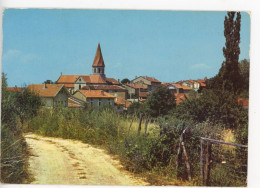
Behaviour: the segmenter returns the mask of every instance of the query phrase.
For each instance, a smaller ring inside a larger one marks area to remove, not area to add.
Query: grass
[[[73,139],[79,140],[99,147],[118,157],[121,161],[126,170],[133,172],[138,176],[145,177],[151,185],[200,185],[199,148],[198,140],[191,137],[186,137],[185,140],[186,149],[188,153],[190,162],[192,169],[192,174],[193,180],[189,182],[185,180],[186,174],[184,159],[182,161],[182,167],[181,178],[177,179],[176,174],[176,161],[180,127],[182,126],[182,121],[174,122],[166,134],[160,135],[160,128],[158,124],[149,122],[146,136],[144,133],[145,125],[145,120],[143,120],[141,128],[140,135],[138,135],[139,119],[133,116],[119,114],[110,109],[97,110],[91,111],[79,109],[42,109],[37,116],[33,118],[28,122],[27,131],[31,131],[46,136],[50,136]],[[229,169],[221,168],[224,166],[215,165],[212,170],[212,184],[217,185],[230,185],[236,185],[236,179],[229,181],[223,174],[230,172]],[[229,148],[222,147],[215,151],[223,153],[223,156],[235,159],[235,153],[229,152]],[[221,133],[223,137],[224,141],[233,141],[234,137],[230,130],[226,130]],[[199,132],[203,132],[206,125],[208,133],[213,131],[206,122],[203,126],[199,128]],[[234,161],[234,164],[238,164],[240,161]],[[129,128],[132,121],[131,129]]]

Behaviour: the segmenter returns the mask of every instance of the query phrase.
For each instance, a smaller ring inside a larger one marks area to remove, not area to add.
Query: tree
[[[187,100],[178,105],[175,110],[173,115],[178,119],[195,121],[193,122],[197,123],[201,123],[208,120],[215,125],[220,124],[225,126],[225,128],[231,128],[233,129],[239,126],[245,126],[241,119],[247,119],[241,116],[244,115],[245,111],[242,106],[242,105],[238,103],[236,95],[224,90],[219,90],[215,89],[213,90],[203,90],[200,96],[189,96]]]
[[[42,104],[41,98],[38,95],[26,88],[25,90],[17,95],[15,103],[15,108],[20,118],[22,125],[24,121],[25,120],[31,118],[31,117],[36,115],[38,111]]]
[[[45,84],[43,83],[49,84],[53,84],[55,83],[51,80],[47,80],[42,83]]]
[[[12,125],[13,125],[16,120],[15,113],[14,104],[15,102],[15,98],[13,94],[7,91],[7,79],[6,74],[2,73],[2,86],[1,91],[2,95],[1,106],[1,120],[2,124],[4,123],[8,123]]]
[[[174,96],[167,87],[158,87],[149,95],[145,103],[146,103],[151,115],[152,116],[156,117],[161,115],[165,115],[176,106],[176,101]]]
[[[249,84],[250,64],[249,60],[243,59],[245,60],[243,60],[239,62],[239,66],[240,74],[242,79],[241,80],[241,85],[242,93],[246,96],[248,96],[245,98],[248,98],[249,94]]]
[[[225,60],[222,64],[222,66],[219,71],[218,75],[211,79],[207,82],[209,88],[221,88],[228,91],[235,92],[239,92],[239,88],[241,79],[238,62],[239,61],[240,47],[239,49],[240,37],[241,17],[240,12],[228,12],[228,16],[225,16],[224,27],[224,35],[226,39],[225,47],[223,47],[223,54],[225,58]]]
[[[120,82],[123,84],[131,83],[130,82],[130,80],[126,78],[125,78]]]

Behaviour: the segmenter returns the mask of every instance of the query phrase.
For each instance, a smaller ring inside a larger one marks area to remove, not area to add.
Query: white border
[[[251,13],[251,33],[250,56],[251,67],[250,80],[250,105],[249,112],[250,110],[249,145],[249,170],[248,187],[259,187],[260,185],[259,165],[260,153],[260,148],[258,143],[259,139],[260,115],[259,111],[260,103],[260,96],[258,92],[259,85],[258,80],[260,72],[259,68],[260,60],[259,56],[260,52],[260,29],[259,25],[260,21],[260,3],[256,0],[159,0],[133,0],[129,1],[117,0],[0,0],[0,13],[1,17],[0,24],[2,27],[2,17],[4,8],[44,8],[87,9],[124,9],[147,10],[194,10],[209,11],[213,10],[218,11],[234,10],[247,11]],[[0,185],[3,187],[34,187],[41,188],[47,186],[39,185]],[[57,188],[64,187],[84,187],[82,186],[70,186],[54,185],[49,187],[53,187]],[[0,55],[2,56],[2,28],[0,32],[1,46],[0,44],[1,51]],[[97,187],[108,187],[106,186],[94,186]]]

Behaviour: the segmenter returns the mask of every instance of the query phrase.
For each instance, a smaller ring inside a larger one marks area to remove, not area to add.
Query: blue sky
[[[37,83],[41,83],[48,79],[55,81],[59,78],[60,74],[70,74],[87,75],[92,73],[92,65],[98,43],[100,42],[106,67],[105,72],[107,76],[119,79],[127,78],[132,79],[136,76],[152,76],[163,82],[170,82],[188,79],[209,78],[216,75],[224,59],[222,49],[225,45],[224,30],[224,18],[227,12],[171,11],[98,10],[31,9],[6,9],[3,15],[3,42],[2,71],[7,74],[9,86]],[[250,15],[243,12],[241,26],[240,60],[249,58],[250,32]]]

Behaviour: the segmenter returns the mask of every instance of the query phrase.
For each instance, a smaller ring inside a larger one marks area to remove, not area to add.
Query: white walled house
[[[155,87],[157,87],[161,85],[161,82],[158,80],[154,78],[146,76],[142,76],[138,77],[131,81],[134,83],[137,83],[142,85],[142,86],[146,87],[148,91],[152,91]]]
[[[44,106],[49,107],[67,107],[68,101],[68,97],[69,99],[70,95],[68,91],[64,85],[58,84],[30,84],[28,87],[28,89],[36,94],[41,98],[44,105]]]
[[[97,108],[101,107],[105,105],[110,105],[114,107],[114,99],[115,97],[101,90],[79,90],[74,93],[73,97],[77,98],[85,102],[92,107],[97,109]]]

